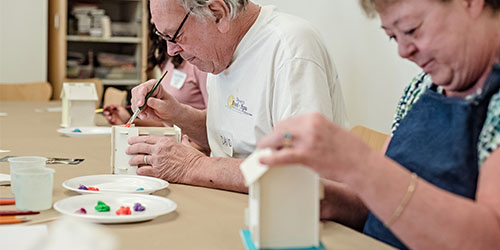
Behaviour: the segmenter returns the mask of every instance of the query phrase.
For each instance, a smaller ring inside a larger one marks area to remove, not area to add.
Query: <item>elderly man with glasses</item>
[[[139,117],[162,121],[168,124],[175,124],[181,128],[184,134],[182,144],[167,138],[144,136],[131,138],[127,153],[134,156],[130,161],[130,165],[139,165],[138,174],[152,176],[175,182],[243,192],[247,192],[238,165],[254,150],[259,139],[272,131],[277,122],[299,114],[319,112],[340,125],[346,126],[345,109],[336,70],[318,33],[304,20],[278,12],[271,6],[260,6],[247,0],[150,0],[152,20],[156,27],[156,33],[167,42],[168,52],[171,56],[179,55],[202,71],[208,72],[207,87],[209,95],[207,110],[200,111],[181,104],[160,87],[153,94]],[[146,96],[156,81],[150,80],[132,90],[132,106],[134,110],[143,104]],[[211,157],[199,152],[190,146],[190,140],[201,146]]]

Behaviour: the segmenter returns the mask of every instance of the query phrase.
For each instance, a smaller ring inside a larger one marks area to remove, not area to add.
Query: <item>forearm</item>
[[[190,137],[191,141],[192,140],[203,149],[203,151],[210,152],[208,141],[206,129],[206,110],[199,110],[191,107],[187,105],[182,104],[182,111],[176,117],[174,124],[181,128],[182,132]]]
[[[248,192],[248,188],[244,186],[244,179],[239,168],[239,166],[244,159],[227,158],[217,157],[208,157],[204,156],[191,166],[191,169],[186,177],[186,184],[201,186],[212,188],[246,193]]]
[[[408,210],[403,213],[399,222],[396,222],[392,228],[397,232],[397,235],[406,241],[408,245],[415,249],[498,249],[499,244],[500,232],[499,218],[489,209],[485,206],[472,200],[461,197],[436,188],[436,187],[424,181],[419,181],[417,189],[419,191],[414,194],[414,200],[409,205]]]
[[[322,182],[324,187],[325,195],[323,200],[321,200],[321,219],[333,220],[342,224],[350,227],[359,231],[362,231],[363,227],[368,215],[368,209],[354,191],[344,184],[336,182],[330,180],[322,179]]]
[[[399,217],[390,228],[406,245],[413,249],[494,249],[498,247],[498,239],[500,235],[500,228],[499,219],[492,210],[477,202],[450,193],[436,187],[421,179],[418,179],[417,185],[412,197]],[[389,220],[407,192],[411,177],[409,172],[395,162],[378,154],[373,153],[367,155],[363,161],[364,167],[354,166],[355,171],[350,171],[342,181],[352,188],[369,208],[385,223]]]

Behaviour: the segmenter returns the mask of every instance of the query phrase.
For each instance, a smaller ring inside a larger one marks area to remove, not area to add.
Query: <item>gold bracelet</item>
[[[383,224],[388,228],[398,219],[411,199],[415,190],[417,184],[418,176],[416,173],[412,173],[411,176],[411,180],[406,193],[402,200],[396,209],[393,213],[391,217],[388,221],[388,222]]]

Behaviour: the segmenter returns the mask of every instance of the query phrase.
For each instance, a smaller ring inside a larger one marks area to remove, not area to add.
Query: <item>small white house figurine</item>
[[[242,236],[247,250],[254,249],[324,249],[320,242],[319,236],[320,224],[319,215],[320,209],[319,204],[323,194],[323,188],[320,183],[318,174],[302,165],[290,165],[271,168],[259,163],[259,157],[272,154],[271,149],[257,150],[241,164],[240,168],[245,179],[245,185],[249,187],[249,206],[246,212],[246,223],[250,230],[242,230]]]
[[[129,146],[128,141],[129,138],[135,136],[146,136],[150,135],[155,136],[164,136],[169,137],[179,142],[181,138],[181,130],[177,126],[171,127],[136,127],[133,125],[128,128],[123,125],[112,127],[111,144],[111,172],[114,174],[126,174],[135,175],[138,167],[129,165],[129,161],[133,156],[126,154],[126,150]]]
[[[62,120],[61,125],[62,127],[95,126],[94,120],[95,114],[95,104],[98,99],[96,89],[94,83],[64,83],[60,96],[62,100]]]

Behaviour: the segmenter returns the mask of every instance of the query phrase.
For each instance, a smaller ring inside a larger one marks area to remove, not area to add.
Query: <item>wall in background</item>
[[[0,0],[0,83],[44,82],[47,82],[47,54],[48,4],[48,0]]]
[[[258,3],[276,5],[280,11],[299,16],[311,22],[321,33],[339,73],[351,125],[362,125],[388,133],[398,99],[407,83],[420,71],[415,65],[397,56],[397,47],[394,42],[390,42],[380,27],[380,23],[378,19],[371,20],[365,17],[360,8],[357,0],[254,0]],[[47,77],[47,0],[0,0],[0,82],[7,83],[46,81]]]
[[[395,42],[391,42],[380,27],[379,18],[367,19],[358,4],[357,0],[255,0],[259,4],[265,5],[269,4],[277,6],[280,11],[299,16],[311,22],[321,33],[339,73],[340,79],[351,125],[363,125],[385,133],[389,132],[396,106],[404,88],[414,76],[420,72],[416,65],[399,57],[397,53],[397,47]]]

